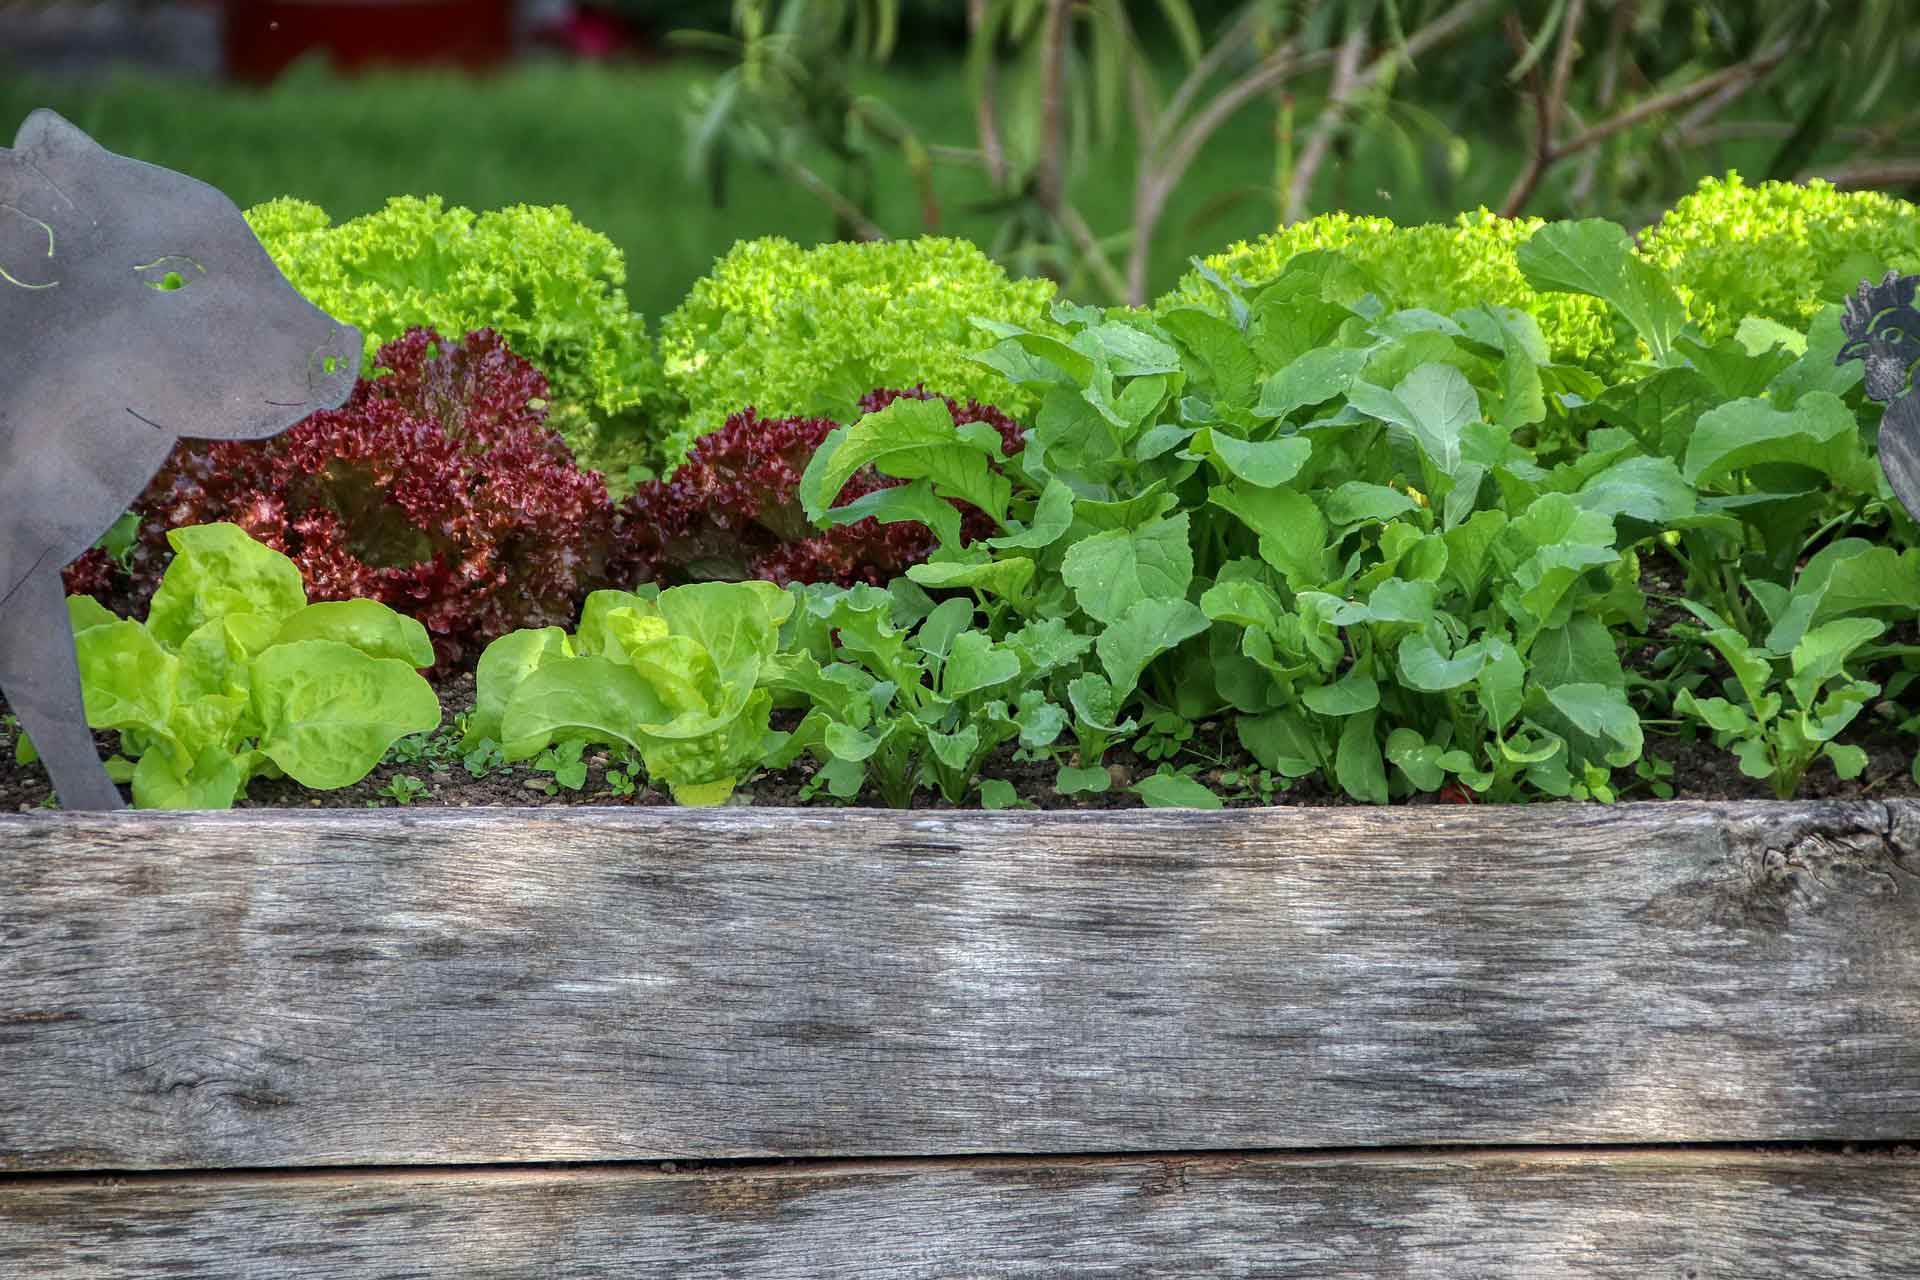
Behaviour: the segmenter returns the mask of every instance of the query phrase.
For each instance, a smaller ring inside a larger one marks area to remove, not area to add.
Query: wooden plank
[[[38,815],[0,820],[0,1163],[19,1170],[256,1167],[713,1157],[1066,1152],[1920,1137],[1920,807],[1891,803],[1034,814],[590,810]]]
[[[1920,1274],[1920,1161],[1719,1152],[1595,1155],[1516,1154],[1394,1157],[982,1161],[956,1165],[825,1164],[792,1169],[669,1175],[625,1169],[308,1175],[191,1181],[160,1174],[117,1185],[0,1186],[0,1273],[46,1280],[145,1280],[171,1274],[253,1280],[458,1276],[465,1280],[663,1275],[679,1278],[761,1276],[888,1277],[1235,1274],[1294,1280],[1401,1277],[1417,1280],[1522,1280],[1571,1275],[1635,1280],[1761,1276],[1815,1280]]]

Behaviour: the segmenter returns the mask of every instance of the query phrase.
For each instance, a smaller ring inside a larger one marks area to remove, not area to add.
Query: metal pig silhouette
[[[343,404],[360,370],[361,336],[308,303],[281,274],[231,201],[211,186],[172,171],[111,153],[52,111],[36,110],[20,126],[12,149],[0,148],[0,689],[44,760],[63,808],[118,809],[123,801],[98,759],[85,716],[61,575],[64,566],[91,546],[139,494],[180,437],[234,440],[270,437],[314,412]]]
[[[1878,456],[1894,493],[1911,517],[1920,522],[1920,389],[1913,386],[1914,371],[1920,363],[1920,311],[1915,308],[1916,286],[1920,284],[1920,276],[1900,277],[1890,270],[1878,286],[1865,281],[1847,302],[1841,324],[1848,340],[1838,352],[1836,364],[1860,357],[1865,363],[1865,393],[1886,404],[1878,434]]]

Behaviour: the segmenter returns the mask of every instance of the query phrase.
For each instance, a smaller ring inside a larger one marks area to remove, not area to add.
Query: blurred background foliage
[[[307,61],[263,89],[124,76],[100,83],[44,79],[0,59],[0,122],[51,105],[113,149],[197,174],[246,206],[286,194],[316,203],[338,220],[377,210],[392,194],[435,194],[475,210],[560,202],[626,252],[632,305],[657,321],[736,240],[777,233],[802,243],[936,231],[975,240],[1016,272],[1049,274],[1086,300],[1146,299],[1172,286],[1192,257],[1329,208],[1425,223],[1481,206],[1543,216],[1600,215],[1641,226],[1707,175],[1736,168],[1751,180],[1818,174],[1911,196],[1920,180],[1901,68],[1920,64],[1920,27],[1907,0],[1519,0],[743,0],[623,0],[613,8],[648,55],[620,61],[523,60],[487,77],[399,70],[346,77]]]

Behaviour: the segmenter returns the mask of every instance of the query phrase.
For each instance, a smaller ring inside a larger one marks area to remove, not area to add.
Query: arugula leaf
[[[956,428],[944,402],[903,397],[852,425],[832,432],[815,452],[802,477],[798,492],[809,519],[820,520],[853,474],[869,463],[885,474],[906,480],[929,479],[937,492],[967,501],[1003,524],[1011,489],[1010,482],[987,465],[1002,456],[999,433],[982,422]]]
[[[1400,516],[1420,510],[1419,504],[1406,494],[1386,485],[1354,480],[1342,483],[1329,494],[1326,500],[1326,517],[1335,526],[1347,526],[1368,521],[1388,521]]]
[[[1877,477],[1860,444],[1856,417],[1837,396],[1820,390],[1804,394],[1792,409],[1780,410],[1763,397],[1734,400],[1701,414],[1688,443],[1681,474],[1696,487],[1721,480],[1735,471],[1772,463],[1787,463],[1812,469],[1858,492],[1877,492]]]
[[[1303,716],[1293,710],[1279,709],[1262,715],[1238,717],[1235,722],[1236,734],[1242,746],[1265,768],[1291,778],[1304,776],[1323,766],[1326,755],[1318,738]]]
[[[1582,509],[1614,519],[1625,517],[1645,527],[1648,533],[1694,515],[1698,507],[1697,491],[1670,458],[1640,456],[1623,459],[1588,479],[1574,495]]]
[[[1160,772],[1142,779],[1130,788],[1133,793],[1139,795],[1150,808],[1186,808],[1217,810],[1224,808],[1224,803],[1217,794],[1198,780],[1186,775],[1172,772]]]
[[[1259,368],[1241,330],[1230,322],[1203,309],[1184,307],[1158,314],[1159,323],[1190,352],[1211,383],[1217,405],[1224,412],[1237,413],[1249,407],[1253,399]]]
[[[1462,467],[1462,436],[1466,425],[1480,418],[1478,396],[1461,371],[1447,364],[1427,363],[1414,368],[1390,391],[1363,381],[1353,384],[1349,401],[1369,415],[1407,431],[1441,476],[1454,477]]]
[[[1591,737],[1611,742],[1615,748],[1604,755],[1607,762],[1617,767],[1629,765],[1640,756],[1643,748],[1643,734],[1639,716],[1628,702],[1623,688],[1595,683],[1571,683],[1546,689],[1546,698],[1574,727]]]
[[[852,524],[871,517],[882,523],[916,522],[926,525],[934,534],[939,547],[958,547],[962,536],[962,517],[958,508],[936,494],[928,480],[920,479],[907,484],[874,490],[846,504],[826,509],[814,519],[823,527]]]
[[[1142,672],[1156,657],[1209,627],[1210,620],[1200,607],[1182,598],[1152,597],[1137,600],[1099,635],[1095,645],[1116,697],[1123,699],[1132,692]]]
[[[1348,717],[1344,722],[1335,755],[1334,770],[1336,781],[1349,796],[1364,803],[1385,804],[1389,799],[1384,758],[1375,733],[1378,711],[1371,710]]]
[[[1656,363],[1665,363],[1687,318],[1684,304],[1660,273],[1635,253],[1631,241],[1621,226],[1598,218],[1544,225],[1516,250],[1516,262],[1528,283],[1537,289],[1585,294],[1603,299],[1621,313],[1649,348]]]
[[[961,552],[961,558],[950,559],[940,558],[909,566],[906,571],[907,579],[921,586],[933,589],[974,588],[997,596],[1013,599],[1020,598],[1034,577],[1036,566],[1032,560],[1019,557],[996,558],[986,555],[971,556]]]
[[[995,549],[1017,549],[1040,550],[1052,545],[1064,535],[1072,525],[1074,513],[1074,496],[1071,489],[1056,477],[1049,477],[1037,501],[1034,512],[1024,528],[987,540],[987,545]],[[944,547],[958,544],[958,517],[956,512],[955,537],[941,540]]]
[[[1373,710],[1380,705],[1380,691],[1377,683],[1371,675],[1356,668],[1345,675],[1336,683],[1314,687],[1305,691],[1302,700],[1308,708],[1320,714],[1335,717],[1352,716]]]
[[[1326,520],[1310,496],[1290,491],[1236,485],[1212,487],[1208,492],[1208,501],[1233,515],[1257,536],[1261,558],[1285,575],[1289,584],[1297,588],[1324,583],[1328,579],[1327,559]]]
[[[1300,408],[1320,404],[1347,393],[1371,355],[1367,348],[1315,347],[1304,352],[1273,374],[1262,384],[1259,399],[1253,411],[1260,418],[1283,418]]]
[[[1193,438],[1191,448],[1194,455],[1213,459],[1224,472],[1258,486],[1275,487],[1293,480],[1300,472],[1312,454],[1311,441],[1299,436],[1260,442],[1243,440],[1212,428],[1202,428]]]
[[[1174,517],[1154,519],[1136,529],[1114,529],[1079,540],[1067,551],[1061,566],[1062,576],[1082,610],[1097,621],[1111,624],[1138,601],[1153,597],[1184,598],[1193,575],[1193,557],[1189,539],[1189,518],[1184,512]]]
[[[1019,656],[1009,649],[996,645],[985,632],[966,629],[955,636],[943,667],[941,692],[944,697],[956,700],[969,694],[1013,681],[1020,673]]]

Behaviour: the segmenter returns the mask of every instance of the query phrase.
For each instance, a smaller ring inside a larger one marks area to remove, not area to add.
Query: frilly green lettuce
[[[1537,218],[1507,219],[1482,208],[1445,223],[1398,227],[1390,219],[1335,213],[1320,215],[1203,258],[1204,267],[1226,280],[1244,280],[1248,296],[1279,276],[1292,257],[1313,250],[1336,250],[1357,267],[1390,310],[1420,307],[1447,314],[1464,307],[1492,303],[1525,311],[1537,321],[1555,360],[1594,367],[1607,363],[1616,338],[1606,307],[1595,299],[1533,290],[1514,261],[1516,248],[1544,224]],[[1218,310],[1220,296],[1196,269],[1154,304],[1156,312],[1195,304]]]
[[[1763,318],[1803,333],[1823,306],[1842,301],[1865,279],[1879,280],[1890,268],[1907,274],[1920,269],[1920,207],[1876,191],[1844,192],[1819,179],[1803,184],[1770,181],[1749,187],[1735,171],[1723,179],[1707,178],[1640,238],[1642,256],[1665,273],[1688,307],[1689,315],[1709,344],[1732,335],[1746,318]]]
[[[969,398],[996,405],[1017,419],[1030,415],[1036,399],[969,357],[992,343],[970,323],[976,317],[1042,328],[1055,285],[1043,279],[1012,279],[979,249],[964,240],[930,237],[894,242],[825,244],[808,250],[780,237],[739,242],[662,322],[661,357],[667,384],[686,399],[687,418],[669,442],[669,455],[678,460],[697,437],[722,426],[729,415],[753,406],[762,417],[813,416],[851,422],[857,400],[877,387],[924,387],[964,403]]]
[[[553,393],[547,422],[562,434],[584,465],[600,468],[619,484],[629,465],[657,463],[659,426],[667,403],[644,319],[629,309],[623,287],[627,274],[621,251],[608,238],[577,223],[566,208],[519,205],[478,214],[461,207],[447,208],[439,198],[394,197],[383,210],[336,225],[315,205],[284,197],[248,210],[247,220],[288,279],[317,306],[363,331],[368,375],[378,348],[414,326],[431,327],[453,339],[479,328],[490,328],[547,376]]]

